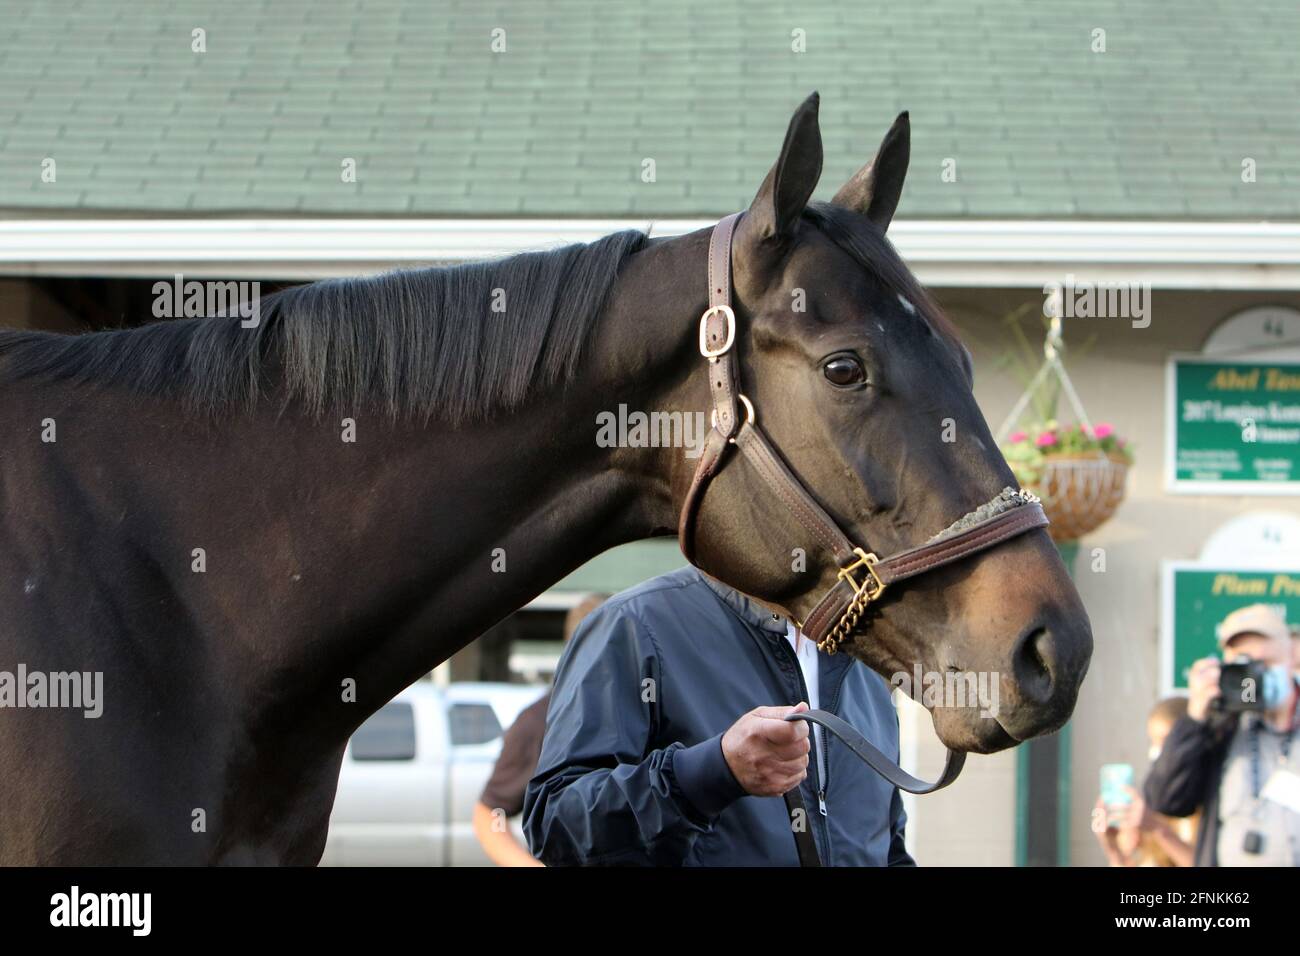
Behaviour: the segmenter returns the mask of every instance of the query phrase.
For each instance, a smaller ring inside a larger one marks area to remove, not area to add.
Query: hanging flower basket
[[[1046,457],[1040,481],[1032,490],[1040,497],[1051,524],[1048,530],[1054,542],[1074,541],[1091,532],[1113,516],[1124,497],[1128,462],[1117,456],[1056,455]]]
[[[1117,436],[1110,425],[1102,423],[1091,430],[1085,425],[1062,429],[1052,421],[1040,427],[1012,434],[1002,449],[1022,485],[1038,495],[1051,522],[1049,533],[1056,542],[1074,541],[1096,529],[1113,515],[1124,498],[1126,477],[1132,458],[1126,442]]]

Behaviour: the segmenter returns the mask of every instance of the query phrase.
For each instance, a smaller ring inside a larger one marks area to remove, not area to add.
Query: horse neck
[[[675,533],[681,504],[697,463],[697,455],[708,428],[707,411],[710,405],[707,365],[698,350],[699,319],[707,304],[707,256],[711,229],[676,238],[656,240],[628,260],[611,294],[599,327],[594,357],[585,364],[599,378],[593,391],[605,397],[604,412],[621,422],[636,414],[674,417],[663,429],[694,444],[691,449],[659,442],[665,435],[654,427],[648,429],[651,447],[630,443],[614,450],[609,457],[610,466],[631,477],[640,489],[638,537]]]
[[[612,470],[593,440],[595,414],[587,401],[572,396],[563,403],[545,403],[496,420],[456,429],[379,429],[363,462],[343,465],[333,453],[315,460],[321,474],[309,496],[287,483],[274,497],[284,501],[274,522],[248,521],[239,550],[255,563],[239,589],[257,592],[265,581],[279,582],[279,593],[305,591],[305,599],[277,602],[277,614],[248,629],[247,637],[281,632],[284,652],[275,670],[296,674],[325,692],[354,677],[362,700],[376,707],[572,570],[610,546],[642,536],[641,489],[624,471]],[[306,478],[299,456],[285,456],[284,468]],[[288,556],[282,539],[294,539]]]
[[[369,478],[341,476],[339,509],[354,507],[356,485],[378,488],[386,509],[368,516],[373,524],[356,539],[390,573],[373,582],[365,613],[343,618],[335,625],[349,653],[356,653],[358,632],[382,644],[382,652],[366,646],[360,668],[372,669],[386,698],[573,570],[612,546],[676,530],[677,502],[695,464],[681,448],[609,446],[598,441],[599,421],[620,408],[687,412],[704,407],[708,386],[695,343],[696,321],[706,295],[705,234],[652,243],[629,259],[608,298],[576,379],[479,424],[393,431],[375,458]],[[693,270],[699,273],[698,282],[681,282]]]
[[[179,628],[248,684],[245,696],[301,706],[339,697],[343,681],[354,681],[361,708],[349,708],[338,724],[347,730],[405,686],[574,569],[613,545],[669,531],[675,526],[674,487],[693,464],[678,449],[603,447],[596,440],[598,416],[623,404],[645,410],[685,408],[704,385],[697,356],[686,364],[703,273],[695,296],[667,290],[680,283],[664,281],[698,258],[693,243],[654,244],[632,258],[612,292],[576,379],[480,422],[457,426],[389,421],[365,410],[314,417],[279,411],[272,402],[212,426],[190,422],[174,400],[107,391],[85,393],[77,403],[97,447],[79,449],[97,463],[89,496],[109,523],[128,515],[136,530],[122,555],[122,586],[143,608],[162,586],[174,595],[174,620],[140,623],[139,628]],[[205,568],[195,571],[193,553],[202,548]],[[313,706],[314,720],[329,719]]]

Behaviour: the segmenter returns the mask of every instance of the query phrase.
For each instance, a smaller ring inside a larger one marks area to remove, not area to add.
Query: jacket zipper
[[[828,760],[825,751],[828,743],[825,733],[819,733],[820,728],[814,728],[814,739],[815,749],[820,758],[820,764],[818,770],[819,789],[817,794],[820,812],[823,818],[829,817],[825,799],[828,768]],[[820,746],[815,746],[819,738],[821,742]]]
[[[819,772],[819,782],[820,790],[818,796],[821,812],[825,822],[825,842],[829,849],[830,842],[828,816],[825,801],[825,794],[829,785],[829,749],[833,735],[826,733],[821,734],[822,746],[818,748],[822,756],[823,764]],[[847,673],[847,668],[842,670],[836,683],[830,688],[832,692],[828,705],[823,708],[832,713],[837,713],[844,679]],[[799,675],[802,682],[802,668]]]

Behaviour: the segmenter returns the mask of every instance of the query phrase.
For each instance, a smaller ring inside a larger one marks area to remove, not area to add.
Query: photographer
[[[1175,723],[1145,784],[1145,799],[1152,810],[1179,818],[1204,808],[1195,859],[1198,866],[1300,866],[1300,776],[1296,771],[1300,753],[1295,753],[1297,688],[1292,669],[1291,637],[1284,621],[1269,606],[1257,604],[1234,611],[1217,628],[1222,657],[1198,660],[1190,670],[1188,714]]]

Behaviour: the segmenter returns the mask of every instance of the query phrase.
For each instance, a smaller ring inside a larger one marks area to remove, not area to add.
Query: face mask
[[[1272,666],[1265,672],[1260,690],[1260,700],[1265,709],[1272,710],[1280,707],[1286,703],[1289,695],[1293,678],[1289,666],[1283,664]]]

